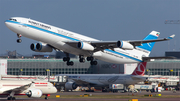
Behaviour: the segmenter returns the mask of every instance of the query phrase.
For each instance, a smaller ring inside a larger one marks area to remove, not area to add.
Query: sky
[[[29,18],[48,24],[68,30],[74,32],[97,39],[105,41],[131,40],[141,40],[147,36],[153,30],[157,31],[161,33],[159,38],[165,38],[173,34],[177,35],[173,40],[161,42],[157,42],[151,52],[150,56],[164,56],[166,51],[180,51],[180,24],[164,24],[165,20],[180,20],[180,0],[0,0],[0,55],[6,54],[6,50],[13,51],[15,50],[19,53],[23,55],[31,55],[37,53],[30,50],[30,43],[36,43],[37,41],[23,37],[21,38],[23,43],[17,43],[16,40],[18,39],[16,34],[10,30],[5,26],[4,22],[11,17],[22,17]],[[46,53],[49,54],[56,53],[54,51],[51,53]]]

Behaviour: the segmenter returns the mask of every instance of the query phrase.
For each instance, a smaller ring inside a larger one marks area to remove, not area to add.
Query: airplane
[[[130,63],[136,63],[143,62],[145,57],[149,57],[149,55],[155,43],[155,42],[168,40],[173,39],[175,35],[174,34],[168,37],[169,38],[156,39],[158,38],[160,33],[156,31],[153,31],[142,40],[138,40],[132,41],[131,40],[125,41],[121,40],[115,41],[102,41],[92,38],[76,33],[60,28],[49,25],[29,18],[17,17],[13,17],[8,20],[5,21],[5,25],[12,31],[17,34],[18,39],[17,40],[18,44],[22,42],[21,37],[23,36],[40,42],[36,43],[32,43],[30,46],[31,51],[40,52],[52,52],[53,50],[60,51],[64,52],[67,56],[63,58],[63,61],[69,66],[73,66],[74,62],[70,60],[69,54],[73,54],[79,56],[79,62],[84,63],[85,61],[85,56],[88,62],[89,60],[91,65],[97,65],[97,61],[94,59],[97,59],[108,62],[113,63],[119,64]]]
[[[50,94],[58,92],[57,91],[57,90],[52,83],[43,81],[33,81],[17,80],[0,80],[0,97],[7,97],[7,100],[13,100],[17,99],[13,96],[16,95],[27,95],[29,97],[35,98],[39,98],[43,95],[45,95],[45,99],[48,99],[48,96],[50,96]]]
[[[77,88],[79,86],[85,87],[89,87],[90,90],[90,87],[101,88],[104,90],[104,89],[109,87],[109,85],[116,84],[124,84],[124,91],[128,85],[132,85],[139,82],[144,81],[148,79],[149,78],[144,76],[144,75],[146,68],[146,66],[147,62],[140,62],[137,66],[135,70],[134,70],[132,74],[59,74],[55,76],[66,76],[68,82],[65,83],[65,86],[66,90],[73,90]]]

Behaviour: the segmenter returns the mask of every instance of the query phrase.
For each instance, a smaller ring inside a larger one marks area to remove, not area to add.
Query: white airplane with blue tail
[[[175,35],[171,35],[171,36],[167,38],[157,39],[158,38],[160,33],[156,31],[153,31],[142,40],[130,41],[132,40],[124,41],[123,40],[117,41],[102,41],[82,35],[60,28],[56,27],[37,21],[33,20],[29,18],[15,17],[13,17],[8,20],[5,21],[5,25],[11,30],[15,33],[16,33],[19,39],[17,41],[19,44],[22,40],[20,39],[22,35],[23,36],[34,40],[39,41],[39,43],[32,43],[30,46],[31,50],[38,52],[52,52],[53,49],[66,53],[66,57],[63,58],[63,62],[64,61],[69,65],[74,65],[73,61],[70,61],[69,53],[75,55],[79,55],[79,61],[83,63],[84,61],[85,63],[85,57],[87,57],[87,61],[90,61],[91,65],[97,65],[97,61],[94,60],[97,59],[108,62],[113,63],[119,64],[130,63],[136,63],[143,62],[146,57],[150,58],[149,55],[155,43],[155,42],[168,40],[173,39]]]

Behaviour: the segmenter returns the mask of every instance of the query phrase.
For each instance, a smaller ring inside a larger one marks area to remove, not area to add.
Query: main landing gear
[[[14,96],[15,92],[13,90],[7,98],[7,100],[15,100],[16,98]]]
[[[87,61],[90,61],[90,64],[93,65],[97,65],[97,61],[93,61],[94,59],[92,56],[91,57],[87,57]]]
[[[11,96],[10,96],[6,99],[9,100],[16,100],[16,98]]]
[[[47,95],[45,95],[45,100],[48,100],[48,96],[51,96],[49,94]]]
[[[92,56],[91,57],[87,57],[87,61],[90,61],[90,64],[93,65],[97,65],[97,61],[93,61],[94,59]],[[83,55],[80,55],[79,58],[79,62],[84,63],[85,61],[85,59]]]
[[[68,63],[65,63],[69,66],[73,66],[74,64],[74,62],[69,60],[71,59],[70,58],[68,53],[65,53],[66,55],[67,56],[63,58],[63,61]]]
[[[91,61],[90,64],[93,65],[97,65],[97,61],[93,61],[94,59],[92,56],[91,57],[87,57],[87,61]],[[85,59],[83,55],[80,55],[79,58],[79,62],[84,63],[85,61]]]
[[[23,41],[19,38],[21,38],[21,34],[17,34],[17,37],[20,39],[17,39],[17,43],[21,43]]]
[[[85,61],[85,59],[83,55],[79,55],[79,61],[80,63],[84,63]]]
[[[74,62],[72,61],[70,61],[70,57],[65,57],[64,56],[63,61],[68,63],[65,63],[69,66],[73,66],[74,64]]]
[[[65,53],[66,55],[67,56],[63,58],[63,61],[68,63],[65,63],[69,66],[73,66],[74,64],[74,62],[72,61],[70,61],[69,53]],[[87,61],[90,61],[90,64],[93,65],[97,65],[97,61],[94,61],[94,59],[91,55],[91,57],[87,57]],[[80,63],[84,63],[85,61],[85,59],[83,55],[79,55],[79,61]]]

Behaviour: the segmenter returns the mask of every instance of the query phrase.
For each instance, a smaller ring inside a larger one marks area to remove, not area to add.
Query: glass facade
[[[50,71],[50,75],[63,74],[113,74],[123,74],[127,67],[123,67],[125,66],[122,64],[114,64],[101,61],[98,60],[98,65],[94,66],[91,66],[89,62],[86,61],[85,63],[79,63],[79,60],[77,59],[70,59],[75,62],[73,66],[67,66],[65,61],[64,63],[62,60],[63,59],[7,59],[7,74],[10,75],[47,75],[47,74],[46,70],[49,69]],[[178,76],[180,73],[180,59],[178,60],[157,60],[152,62],[148,62],[147,65],[145,73],[145,75],[155,75],[174,76]]]
[[[147,69],[145,73],[147,75],[156,75],[171,76],[179,76],[180,74],[180,60],[178,59],[176,60],[159,60],[151,62],[149,62],[148,61],[147,66],[146,70]]]
[[[19,59],[16,59],[12,60],[8,60],[8,64],[7,73],[9,75],[47,75],[47,74],[46,70],[49,69],[51,74],[51,75],[62,74],[92,74],[93,68],[93,66],[90,66],[89,62],[81,64],[76,60],[72,60],[76,63],[75,64],[74,66],[67,66],[65,61],[64,63],[61,59],[40,59],[42,60],[34,59],[25,59],[17,60]]]

